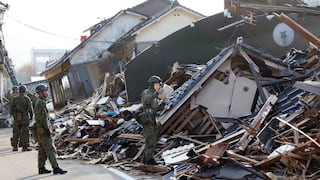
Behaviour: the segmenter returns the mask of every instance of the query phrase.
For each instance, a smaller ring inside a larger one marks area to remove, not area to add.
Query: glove
[[[46,135],[47,137],[51,137],[51,133],[49,129],[46,130]]]

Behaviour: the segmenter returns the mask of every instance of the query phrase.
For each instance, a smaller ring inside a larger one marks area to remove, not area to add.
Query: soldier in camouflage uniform
[[[52,171],[46,169],[45,167],[45,163],[47,159],[48,158],[53,169],[53,174],[63,174],[67,173],[67,171],[60,169],[58,165],[55,152],[56,152],[51,135],[51,127],[48,110],[46,106],[46,99],[48,96],[48,87],[45,85],[41,84],[36,87],[36,92],[37,92],[39,96],[37,99],[35,103],[35,109],[34,114],[35,112],[36,128],[39,142],[38,153],[38,169],[39,174],[44,174],[49,173]]]
[[[22,151],[28,151],[32,150],[28,148],[29,144],[29,132],[28,127],[33,115],[33,110],[32,108],[30,98],[25,95],[26,89],[27,88],[23,85],[19,87],[19,95],[13,98],[11,103],[10,104],[10,114],[12,114],[14,119],[13,128],[13,136],[12,141],[13,151],[17,151],[18,149],[17,144],[18,146],[19,136],[20,138],[20,143],[22,147]]]
[[[156,92],[160,89],[162,81],[160,77],[156,76],[151,76],[148,81],[149,85],[148,89],[144,90],[141,96],[141,99],[143,106],[142,112],[138,115],[139,122],[142,124],[143,128],[143,134],[145,138],[145,148],[144,152],[143,163],[148,164],[156,164],[156,163],[153,156],[154,156],[154,152],[156,148],[157,142],[157,126],[156,119],[157,111],[161,110],[162,106],[162,102],[158,97],[158,93]]]
[[[18,86],[13,86],[12,89],[12,93],[8,96],[9,104],[9,112],[11,116],[11,119],[13,119],[13,114],[11,113],[13,113],[10,109],[12,102],[13,98],[19,95],[18,90]],[[10,138],[11,144],[11,145],[14,149],[13,141],[13,137]]]

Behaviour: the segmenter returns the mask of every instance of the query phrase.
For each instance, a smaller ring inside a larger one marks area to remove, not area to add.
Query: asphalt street
[[[119,180],[123,179],[127,180],[134,179],[134,178],[115,169],[111,168],[107,168],[101,165],[89,165],[84,162],[76,160],[58,160],[59,166],[64,169],[68,171],[68,173],[63,175],[53,175],[52,173],[43,175],[38,175],[37,160],[37,156],[38,152],[34,149],[32,151],[24,152],[21,151],[21,147],[18,152],[13,152],[10,143],[10,138],[12,135],[12,128],[0,128],[0,180],[20,180],[24,179],[33,180],[40,179],[53,180],[60,179],[75,179],[79,180],[84,179],[106,179],[110,180],[115,179]],[[47,159],[46,169],[52,169],[50,164]]]

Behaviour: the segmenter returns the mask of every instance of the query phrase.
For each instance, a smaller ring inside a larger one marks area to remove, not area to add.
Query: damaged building
[[[140,107],[139,103],[128,106],[115,105],[108,97],[102,97],[85,101],[80,104],[71,105],[59,114],[59,118],[55,120],[56,135],[55,140],[60,158],[76,158],[86,160],[91,164],[103,163],[113,167],[117,167],[128,172],[136,168],[149,172],[157,172],[162,174],[164,179],[188,177],[199,179],[205,178],[240,179],[252,178],[263,179],[270,179],[278,177],[291,177],[308,178],[320,176],[318,171],[319,141],[319,99],[320,89],[319,50],[313,47],[300,51],[292,51],[282,59],[274,57],[262,51],[241,42],[241,37],[237,43],[224,49],[204,66],[188,65],[183,68],[190,68],[191,78],[178,87],[170,97],[165,109],[159,119],[159,139],[155,157],[158,162],[162,162],[163,166],[147,167],[138,162],[144,147],[144,141],[141,131],[142,127],[134,118],[132,114]],[[174,82],[185,74],[176,71],[167,82]]]
[[[119,72],[128,61],[137,54],[143,51],[148,47],[156,43],[163,38],[179,29],[203,18],[203,15],[179,4],[178,1],[160,0],[148,0],[136,6],[120,11],[112,17],[102,21],[91,27],[87,30],[91,33],[89,37],[81,42],[80,44],[57,61],[47,65],[47,69],[42,74],[46,76],[49,82],[55,107],[63,107],[68,100],[81,100],[92,96],[95,91],[103,82],[105,77],[105,73],[115,74]]]
[[[174,33],[159,41],[159,43],[150,47],[143,52],[137,55],[125,68],[126,83],[129,102],[137,102],[139,99],[139,95],[145,86],[145,82],[150,75],[156,74],[165,79],[171,66],[176,62],[183,64],[204,64],[209,60],[216,56],[222,49],[231,45],[236,41],[237,37],[243,37],[244,43],[263,51],[276,57],[280,57],[292,48],[303,49],[308,46],[308,41],[272,14],[274,12],[282,12],[286,14],[309,31],[319,37],[319,27],[317,23],[320,19],[319,10],[306,6],[300,6],[292,8],[287,7],[279,1],[276,5],[271,2],[261,1],[256,2],[248,1],[225,1],[225,8],[228,13],[219,13],[202,19]],[[250,23],[250,12],[252,12],[252,23]],[[241,2],[240,4],[234,2]]]
[[[67,100],[72,96],[61,98],[69,104],[58,112],[53,123],[55,130],[55,142],[60,159],[85,159],[90,164],[105,164],[110,167],[116,167],[129,173],[137,169],[148,172],[161,174],[163,179],[276,179],[280,178],[305,179],[316,179],[320,177],[319,165],[320,157],[319,111],[320,107],[320,69],[319,59],[320,53],[319,26],[313,23],[319,18],[319,10],[301,6],[293,2],[294,8],[290,9],[280,1],[268,1],[270,4],[253,6],[249,1],[229,1],[229,13],[240,13],[231,19],[226,19],[222,13],[202,19],[190,24],[172,34],[167,34],[149,44],[134,44],[146,36],[154,22],[150,19],[137,24],[121,36],[103,52],[112,53],[123,64],[129,103],[120,103],[106,91],[115,84],[108,80],[108,75],[100,73],[100,87],[96,94],[82,101],[75,102]],[[145,86],[145,79],[152,74],[158,74],[164,77],[164,83],[174,88],[165,104],[165,109],[159,112],[158,141],[154,158],[160,164],[155,166],[147,166],[139,162],[145,147],[141,124],[136,121],[135,114],[142,105],[138,101],[138,95]],[[70,61],[59,60],[54,68],[44,73],[54,76],[55,72],[60,75],[72,68]],[[280,40],[273,36],[282,34],[275,30],[282,22],[294,32],[294,40],[289,42],[291,36],[283,36]],[[242,16],[246,8],[264,14],[251,22]],[[270,8],[282,12],[288,12],[289,15],[273,13],[273,18],[267,20],[265,12],[270,13]],[[172,3],[171,8],[176,7],[194,15],[198,14]],[[164,8],[164,14],[174,13],[177,9]],[[159,22],[167,18],[160,13],[157,17]],[[226,35],[231,38],[226,40],[221,34]],[[307,26],[301,26],[297,22],[303,22]],[[145,8],[139,5],[133,8]],[[71,58],[67,53],[64,58]]]

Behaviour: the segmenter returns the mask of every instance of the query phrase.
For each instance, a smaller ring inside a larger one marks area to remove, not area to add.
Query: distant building
[[[67,50],[63,49],[33,49],[32,47],[31,54],[32,64],[38,76],[42,71],[44,71],[46,68],[46,64],[57,60],[61,58]]]

